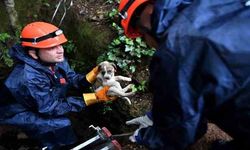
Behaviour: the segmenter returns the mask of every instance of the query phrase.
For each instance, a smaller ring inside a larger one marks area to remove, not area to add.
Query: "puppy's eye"
[[[112,70],[110,70],[106,71],[110,74],[112,73]]]
[[[105,71],[100,72],[103,74],[101,75],[105,75]]]

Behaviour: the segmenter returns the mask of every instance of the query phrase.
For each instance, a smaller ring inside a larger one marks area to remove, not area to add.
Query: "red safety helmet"
[[[122,20],[121,19],[121,24],[124,30],[124,34],[128,37],[133,38],[140,37],[141,35],[138,30],[138,29],[133,28],[130,24],[131,19],[136,9],[143,4],[146,4],[144,3],[149,2],[149,0],[122,0],[120,1],[119,10],[119,15],[121,16]]]
[[[68,41],[67,40],[64,35],[62,30],[55,26],[49,23],[43,22],[34,22],[25,26],[22,31],[21,34],[20,41],[21,39],[21,45],[25,47],[42,48],[48,48],[56,46],[64,43]]]

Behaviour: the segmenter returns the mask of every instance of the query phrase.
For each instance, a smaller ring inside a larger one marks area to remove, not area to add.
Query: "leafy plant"
[[[111,20],[115,18],[118,14],[119,13],[117,9],[112,9],[108,14],[109,19],[111,19]]]
[[[10,40],[11,36],[7,33],[0,33],[0,44],[1,42],[0,47],[1,51],[0,52],[0,61],[3,61],[6,66],[11,67],[13,66],[13,61],[10,57],[8,53],[7,41]]]
[[[146,87],[147,82],[148,81],[144,80],[138,85],[135,85],[132,87],[132,91],[135,92],[142,91],[140,92],[145,92],[146,90],[147,85]]]
[[[119,1],[121,0],[106,0],[107,3],[112,4],[116,2],[117,3],[121,2]]]
[[[74,57],[76,54],[77,48],[75,44],[72,40],[69,40],[68,42],[63,45],[63,46],[65,50],[66,55],[70,55],[71,57],[71,59],[69,59],[70,65],[72,69],[76,69],[80,68],[86,64],[82,61],[81,61],[74,59],[73,55]]]
[[[50,4],[48,0],[42,0],[41,2],[44,6],[49,7],[50,7]]]
[[[98,57],[97,62],[98,63],[105,60],[115,63],[118,67],[122,69],[122,71],[132,74],[136,72],[137,70],[137,66],[141,64],[144,57],[145,58],[150,57],[154,54],[154,50],[153,48],[149,48],[144,41],[140,38],[133,39],[127,38],[124,34],[124,30],[114,21],[118,19],[117,18],[119,12],[118,9],[113,9],[108,13],[108,17],[111,22],[113,28],[117,35],[108,46],[108,48],[107,52],[102,55]],[[144,92],[146,88],[146,81],[142,81],[139,86],[134,86],[133,89],[135,91],[140,91]],[[118,2],[120,2],[116,0],[110,0],[108,1]]]
[[[0,41],[4,43],[5,42],[10,38],[10,35],[7,33],[0,33]]]
[[[109,101],[105,102],[103,106],[102,113],[105,114],[111,111],[112,111],[112,109],[110,105],[111,103],[112,105],[112,101]]]
[[[143,57],[150,57],[152,56],[154,52],[154,48],[149,48],[146,44],[141,38],[131,39],[124,36],[124,32],[122,28],[115,23],[113,22],[112,26],[117,32],[118,37],[114,38],[114,40],[108,45],[108,49],[107,53],[104,54],[98,58],[98,62],[100,62],[106,60],[113,62],[119,66],[123,71],[132,72],[132,73],[136,72],[136,65],[140,63],[141,63],[142,56]]]
[[[71,53],[75,53],[76,49],[76,47],[73,41],[72,40],[68,40],[68,42],[66,42],[63,46],[67,54],[68,52],[70,54]]]

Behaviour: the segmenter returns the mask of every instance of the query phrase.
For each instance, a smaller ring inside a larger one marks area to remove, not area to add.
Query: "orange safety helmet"
[[[143,4],[144,4],[150,0],[122,0],[120,1],[119,10],[119,15],[120,15],[122,19],[121,20],[121,24],[124,30],[124,34],[128,37],[133,38],[140,37],[141,35],[138,30],[138,29],[133,28],[130,24],[131,19],[136,9]]]
[[[64,35],[62,30],[55,26],[49,23],[43,22],[34,22],[29,24],[24,27],[21,33],[20,39],[21,41],[21,45],[25,47],[42,48],[48,48],[56,46],[64,43],[68,41],[67,40]]]

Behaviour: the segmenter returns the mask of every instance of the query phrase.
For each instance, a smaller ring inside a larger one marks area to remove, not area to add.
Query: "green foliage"
[[[75,53],[76,49],[76,47],[73,41],[72,40],[68,40],[68,42],[63,45],[63,46],[65,50],[65,52],[70,54],[71,53]]]
[[[124,35],[124,31],[116,22],[115,24],[115,20],[117,20],[118,12],[119,14],[118,9],[112,9],[108,14],[109,20],[111,21],[112,27],[116,33],[117,36],[114,38],[112,42],[108,45],[108,49],[107,52],[97,58],[97,63],[99,63],[106,60],[114,63],[125,72],[132,74],[136,73],[137,69],[137,66],[141,64],[143,58],[151,57],[154,53],[154,49],[153,48],[149,48],[144,41],[140,38],[132,39],[128,38]],[[146,89],[146,81],[142,81],[139,85],[133,87],[133,91],[140,91],[144,92]],[[110,2],[115,3],[115,2],[119,3],[119,1],[115,0],[107,0]]]
[[[111,20],[115,18],[118,14],[119,13],[117,9],[112,9],[108,14],[109,19],[111,19]]]
[[[117,3],[121,2],[119,1],[121,0],[106,0],[107,3],[112,4],[116,2]]]
[[[51,6],[49,0],[42,0],[41,2],[44,6],[49,7]]]
[[[111,111],[112,111],[112,109],[110,105],[112,104],[112,101],[108,101],[104,103],[104,106],[102,110],[102,113],[105,114]]]
[[[113,62],[119,66],[122,70],[128,72],[132,72],[132,73],[136,72],[136,65],[137,65],[142,62],[141,61],[142,57],[150,57],[154,54],[154,50],[153,48],[149,48],[146,44],[141,38],[131,39],[123,35],[123,29],[115,23],[111,24],[117,32],[118,36],[119,37],[114,38],[112,42],[108,45],[108,52],[104,54],[98,58],[98,62],[100,62],[106,60]]]
[[[140,83],[138,84],[140,85],[133,85],[132,90],[134,92],[139,92],[137,91],[145,92],[146,90],[147,85],[146,87],[147,82],[148,81],[144,80]]]
[[[19,41],[19,40],[21,33],[22,27],[20,26],[19,25],[15,31],[15,36],[13,37],[15,41]]]
[[[10,41],[11,36],[7,33],[0,33],[0,44],[1,42],[0,47],[0,51],[1,49],[0,54],[0,61],[3,61],[5,66],[12,67],[13,65],[13,61],[8,54],[8,50],[7,43],[9,39]]]
[[[68,56],[71,56],[66,58],[69,58],[70,65],[73,70],[77,69],[80,70],[77,68],[83,68],[81,67],[85,65],[85,63],[84,62],[79,60],[75,59],[75,55],[77,55],[76,53],[77,49],[76,45],[72,40],[68,40],[68,42],[63,45],[63,46],[65,50],[65,54]]]
[[[7,33],[0,33],[0,41],[2,42],[6,42],[10,37],[11,36]]]

